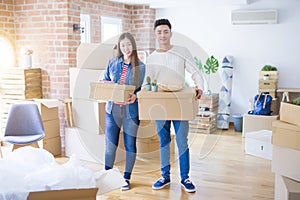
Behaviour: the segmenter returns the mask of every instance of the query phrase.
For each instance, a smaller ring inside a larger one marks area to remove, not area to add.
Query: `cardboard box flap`
[[[300,133],[300,126],[299,126],[285,122],[284,122],[280,120],[275,120],[277,121],[273,121],[272,124],[273,127],[286,129],[296,131]]]
[[[280,120],[293,124],[300,126],[300,118],[298,117],[300,114],[300,106],[291,103],[285,102],[281,102],[280,109]]]
[[[188,99],[195,98],[196,95],[195,90],[194,88],[187,87],[189,88],[183,88],[182,90],[175,92],[170,92],[159,90],[157,91],[159,92],[146,91],[144,90],[138,93],[137,96],[139,98],[156,99],[179,99],[177,98],[183,99],[190,98]]]
[[[26,199],[31,200],[75,200],[73,199],[80,200],[96,200],[96,196],[98,191],[98,188],[88,188],[84,189],[78,189],[58,190],[41,191],[37,192],[30,192],[28,198]]]
[[[61,106],[62,105],[64,104],[60,101],[56,99],[33,99],[34,101],[40,103],[48,108],[52,108]]]
[[[95,88],[99,87],[107,89],[118,89],[128,91],[134,92],[135,88],[135,86],[131,85],[122,85],[115,83],[109,83],[95,82],[91,82],[90,85],[92,87],[97,87]]]

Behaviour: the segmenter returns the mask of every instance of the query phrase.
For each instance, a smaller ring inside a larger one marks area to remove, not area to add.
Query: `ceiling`
[[[148,5],[152,8],[162,8],[174,6],[181,3],[187,4],[185,3],[189,2],[187,3],[192,3],[192,1],[190,0],[181,1],[167,0],[109,0],[109,1],[122,3],[132,5],[139,5],[143,4],[144,5]],[[255,1],[253,0],[225,0],[227,3],[232,4],[250,4],[251,1]],[[215,0],[213,1],[217,1],[219,0]]]

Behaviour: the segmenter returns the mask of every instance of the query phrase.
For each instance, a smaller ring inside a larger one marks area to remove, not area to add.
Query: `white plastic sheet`
[[[16,150],[0,161],[0,200],[26,200],[29,192],[34,191],[55,190],[87,188],[99,188],[100,194],[119,188],[125,183],[120,173],[117,169],[96,172],[86,166],[74,155],[64,164],[57,164],[52,154],[45,150],[28,146],[29,147],[23,147]]]

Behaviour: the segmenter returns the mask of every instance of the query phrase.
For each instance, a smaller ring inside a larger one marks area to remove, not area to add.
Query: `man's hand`
[[[196,92],[196,99],[200,99],[202,95],[203,91],[201,89],[195,88]]]
[[[134,103],[137,97],[135,94],[131,93],[130,94],[130,98],[128,100],[127,104],[130,104]]]

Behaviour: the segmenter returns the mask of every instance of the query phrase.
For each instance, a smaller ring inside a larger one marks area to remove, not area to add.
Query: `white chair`
[[[44,129],[40,113],[36,104],[13,104],[9,111],[3,139],[6,142],[13,144],[13,150],[14,150],[20,147],[29,145],[35,147],[39,147],[37,142],[45,136]]]

